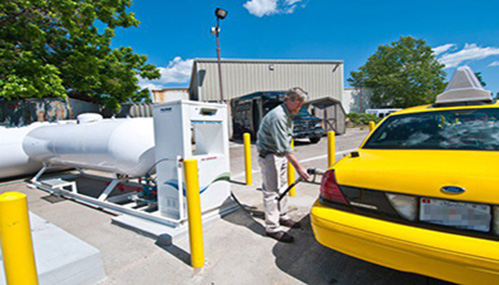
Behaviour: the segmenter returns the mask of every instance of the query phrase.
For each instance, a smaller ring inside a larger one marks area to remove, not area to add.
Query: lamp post
[[[218,66],[220,95],[221,102],[225,102],[224,101],[222,82],[221,61],[220,53],[220,49],[219,36],[220,30],[219,26],[220,24],[220,20],[222,20],[226,17],[228,13],[227,11],[220,8],[216,8],[215,13],[215,14],[217,18],[217,23],[215,28],[212,28],[212,33],[216,34],[216,38],[217,48],[216,47],[217,52]]]

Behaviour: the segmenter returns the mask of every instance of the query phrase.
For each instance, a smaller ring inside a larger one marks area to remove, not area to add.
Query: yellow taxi
[[[392,114],[379,123],[362,144],[359,149],[340,160],[323,175],[320,188],[320,197],[311,209],[311,222],[316,240],[325,246],[361,259],[398,270],[420,274],[461,284],[499,284],[499,106],[481,86],[469,67],[457,68],[445,92],[438,96],[435,104],[406,109]]]

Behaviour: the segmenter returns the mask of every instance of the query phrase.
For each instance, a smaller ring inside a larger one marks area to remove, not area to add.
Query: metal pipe
[[[243,138],[244,136],[244,153],[245,163],[246,181],[246,185],[252,185],[252,173],[251,152],[251,135],[248,133],[244,133]]]
[[[205,261],[202,222],[200,198],[200,194],[197,159],[184,159],[184,165],[185,177],[188,215],[189,233],[191,256],[191,264],[193,268],[199,268],[204,266]]]
[[[38,280],[34,255],[28,212],[26,195],[18,192],[7,192],[0,195],[0,223],[1,245],[5,275],[7,283],[13,285],[21,285],[38,284]]]

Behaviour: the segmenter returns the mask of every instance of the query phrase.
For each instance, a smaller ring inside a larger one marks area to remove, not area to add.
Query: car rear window
[[[363,148],[372,149],[442,149],[465,150],[490,150],[495,151],[499,150],[499,108],[482,108],[478,109],[467,109],[427,112],[402,115],[397,115],[390,117],[379,126],[366,143]]]

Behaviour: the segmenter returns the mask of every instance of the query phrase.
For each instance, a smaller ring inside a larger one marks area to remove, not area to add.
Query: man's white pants
[[[279,219],[289,219],[287,215],[287,196],[282,199],[280,203],[280,211],[279,211],[277,199],[280,193],[284,192],[287,187],[287,159],[273,154],[268,154],[265,158],[259,157],[259,163],[262,174],[262,183],[263,201],[265,209],[265,217],[266,231],[270,233],[277,232],[282,230],[280,226]]]

